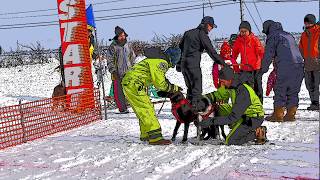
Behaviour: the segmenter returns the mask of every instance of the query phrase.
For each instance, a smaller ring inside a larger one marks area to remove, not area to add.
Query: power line
[[[130,7],[116,8],[108,9],[100,10],[96,10],[93,12],[104,12],[109,11],[107,12],[111,11],[126,10],[135,9],[142,8],[153,7],[164,6],[173,5],[182,4],[194,2],[199,2],[199,0],[190,0],[192,1],[187,1],[179,2],[171,3],[155,4],[151,5],[135,6]]]
[[[21,26],[6,27],[0,27],[0,30],[16,29],[28,28],[39,27],[45,27],[49,26],[60,25],[57,23],[51,23],[47,24],[37,25],[33,25],[27,26],[29,25]]]
[[[134,14],[136,15],[128,14],[113,16],[107,16],[95,21],[102,21],[118,19],[131,18],[136,17],[147,16],[172,13],[178,12],[195,10],[200,9],[202,8],[202,4],[201,6],[190,7],[186,8],[181,8],[169,9],[153,11],[136,13]],[[17,26],[6,27],[4,26],[0,26],[0,30],[11,29],[17,29],[33,27],[53,26],[59,24],[56,22],[49,23],[43,22],[46,24],[39,24],[29,25],[30,23]],[[227,5],[236,4],[236,2],[229,2],[229,3],[214,5],[212,6],[216,7],[219,6],[223,6]],[[207,5],[204,7],[207,8],[211,6]]]
[[[204,8],[202,6],[201,4],[201,6],[194,8],[189,8],[180,10],[176,10],[164,12],[158,12],[147,14],[141,14],[132,16],[120,17],[115,17],[107,18],[98,20],[96,21],[111,20],[127,18],[137,17],[144,16],[156,15],[161,14],[165,14],[177,12],[188,11],[200,9]],[[224,6],[228,5],[237,4],[234,2],[230,2],[228,3],[216,5],[213,5],[213,7]],[[204,9],[205,8],[209,8],[211,6],[209,5],[205,5]]]
[[[13,12],[1,13],[0,16],[8,15],[21,14],[31,13],[38,12],[45,12],[50,11],[57,10],[57,8],[50,8],[52,9],[48,9],[34,10],[27,11]]]
[[[198,5],[184,6],[173,8],[164,9],[158,10],[147,11],[132,13],[120,14],[105,16],[95,17],[96,21],[100,21],[98,20],[103,19],[113,17],[118,17],[122,16],[138,14],[154,12],[165,11],[167,10],[180,9],[191,7],[195,7],[200,5],[199,4]],[[23,23],[13,24],[9,24],[1,25],[0,27],[9,27],[16,26],[33,25],[37,25],[46,24],[55,23],[58,21],[45,21],[41,22],[37,22]]]
[[[188,1],[179,2],[171,3],[155,4],[151,5],[135,6],[128,7],[116,8],[107,9],[97,10],[93,11],[96,13],[103,12],[117,11],[122,10],[127,10],[143,8],[153,7],[166,6],[172,5],[183,4],[195,2],[199,2],[199,0],[192,0]],[[6,17],[0,18],[1,19],[18,19],[33,18],[46,17],[55,16],[59,15],[56,13],[52,14],[46,14],[36,15],[24,16]],[[92,5],[97,5],[102,4],[104,3],[96,3]]]
[[[244,3],[244,4],[248,12],[256,27],[260,35],[262,35],[260,30],[257,24],[250,11],[245,2]]]
[[[48,8],[50,9],[45,9],[35,10],[25,11],[11,12],[1,13],[0,16],[8,15],[23,14],[30,13],[41,12],[56,11],[57,11],[57,8]],[[127,1],[125,0],[111,0],[113,1],[108,1],[97,3],[92,3],[95,5],[103,4],[107,4],[116,2]]]
[[[114,17],[130,15],[139,14],[150,13],[155,12],[159,12],[159,10],[152,10],[148,11],[140,12],[133,13],[119,14],[115,15],[105,16],[96,17],[96,21],[110,17]],[[161,11],[174,10],[182,9],[184,8],[199,7],[204,5],[202,4],[199,4],[195,5],[183,6],[172,8],[161,9]],[[225,2],[230,2],[230,0],[226,0],[217,2],[215,3],[217,4]],[[208,6],[208,4],[204,4],[207,6]]]
[[[58,14],[56,13],[54,14],[48,14],[36,15],[22,16],[5,17],[1,17],[0,19],[19,19],[34,18],[45,17],[58,16]]]
[[[262,19],[259,11],[257,6],[255,2],[255,0],[253,0],[253,3],[258,14],[259,18],[261,22],[261,24],[263,24],[263,20]]]
[[[202,6],[202,4],[197,4],[199,5],[182,6],[173,8],[161,9],[148,11],[144,11],[133,13],[120,14],[105,16],[96,17],[96,21],[99,21],[110,18],[115,17],[132,16],[132,15],[149,13],[158,12],[164,12],[168,10],[175,10],[187,8]],[[27,23],[9,24],[2,25],[1,24],[0,29],[8,29],[9,27],[13,27],[17,26],[19,27],[21,26],[34,27],[34,25],[41,25],[48,26],[50,23],[50,25],[54,23],[55,24],[58,22],[56,21],[44,21],[42,22],[31,22]],[[230,2],[229,0],[226,0],[222,1],[216,2],[216,4],[224,2]]]
[[[172,3],[159,4],[149,5],[137,6],[118,8],[113,8],[109,9],[97,10],[94,11],[95,13],[100,12],[124,10],[136,9],[141,8],[151,7],[172,5],[189,3],[194,2],[199,2],[199,0],[192,0],[188,1]],[[33,18],[46,17],[57,16],[57,13],[52,13],[50,14],[28,15],[24,16],[2,17],[0,19],[20,19]],[[259,0],[256,2],[263,3],[281,3],[300,2],[314,2],[319,0]],[[37,12],[56,11],[57,11],[57,8],[54,8],[50,9],[34,10],[28,11],[14,12],[4,13],[0,14],[0,16],[9,15],[20,14],[24,14]],[[115,2],[127,1],[125,0],[112,0],[114,1],[109,1],[97,3],[93,3],[93,5],[107,4]],[[246,1],[246,3],[254,3],[254,4],[256,8],[257,9],[255,0],[251,1]],[[259,11],[258,14],[260,14]]]
[[[127,0],[111,0],[113,1],[108,1],[97,3],[91,3],[94,5],[109,4],[115,2],[120,2],[125,1]]]
[[[109,16],[102,16],[97,18],[96,21],[102,21],[118,19],[131,18],[135,17],[148,16],[162,14],[179,12],[184,11],[189,11],[193,10],[200,9],[202,8],[202,4],[197,5],[172,8],[168,9],[163,9],[133,13],[121,14]],[[43,22],[36,22],[26,23],[14,24],[4,25],[0,26],[0,30],[13,29],[29,28],[38,27],[42,27],[58,25],[58,21],[45,21]],[[239,3],[232,1],[232,2],[225,0],[226,1],[215,2],[214,4],[215,8],[217,6],[222,6],[234,4]],[[306,2],[317,1],[315,0],[282,0],[282,2],[290,2],[294,1],[295,2],[302,1]],[[269,0],[259,0],[257,3],[266,2],[264,1],[272,2]],[[228,2],[230,3],[216,5],[218,4],[223,2]],[[206,4],[205,8],[211,7]],[[252,3],[254,2],[250,2],[248,3]]]
[[[41,22],[37,22],[23,23],[13,24],[9,24],[1,25],[0,27],[12,27],[17,26],[32,25],[38,25],[45,24],[56,23],[59,21],[45,21]]]

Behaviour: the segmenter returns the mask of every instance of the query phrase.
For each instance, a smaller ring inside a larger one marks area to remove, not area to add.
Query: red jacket
[[[232,51],[231,46],[227,43],[229,42],[224,41],[221,47],[220,52],[220,57],[222,57],[228,65],[227,59],[228,60],[230,60],[232,65],[235,65],[231,67],[235,70],[234,71],[238,73],[239,71],[239,67],[238,69],[237,62],[231,56],[232,52],[230,51]],[[219,66],[221,66],[215,63],[213,66],[212,71],[212,75],[214,83],[214,85],[217,89],[219,86]]]
[[[243,37],[239,35],[235,41],[233,47],[233,59],[237,59],[237,58],[240,52],[241,56],[241,64],[240,69],[244,71],[248,71],[259,70],[261,67],[261,61],[264,55],[264,48],[261,43],[259,39],[252,32],[249,36],[245,36]]]
[[[302,33],[299,45],[301,51],[303,56],[305,59],[310,58],[319,58],[319,45],[320,31],[320,27],[319,25],[315,25],[309,29],[306,30]],[[308,49],[308,45],[310,46],[310,50]]]
[[[320,39],[320,26],[318,25],[314,25],[314,26],[308,29],[307,29],[302,33],[299,46],[301,53],[303,56],[305,64],[305,67],[306,71],[316,71],[320,69],[320,65],[319,61],[320,55],[319,56],[320,43],[319,45]]]

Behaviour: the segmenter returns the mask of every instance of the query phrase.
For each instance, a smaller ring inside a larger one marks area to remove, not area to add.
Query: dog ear
[[[172,94],[171,94],[170,98],[171,102],[177,103],[181,100],[185,98],[183,94],[179,91],[177,92],[176,92]]]

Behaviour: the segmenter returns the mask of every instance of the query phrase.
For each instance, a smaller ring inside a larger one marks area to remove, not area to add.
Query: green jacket
[[[232,105],[232,111],[228,116],[215,118],[214,124],[219,125],[233,124],[234,123],[241,119],[245,114],[246,117],[253,118],[260,118],[264,116],[264,112],[262,104],[254,91],[249,85],[245,84],[236,84],[238,85],[232,87],[232,89],[226,89],[223,87],[221,87],[216,91],[212,93],[204,95],[212,102],[220,102],[222,101],[226,103],[231,97]]]
[[[161,91],[169,92],[173,92],[178,91],[178,86],[172,84],[167,80],[165,75],[169,68],[169,64],[165,60],[161,59],[150,59],[148,58],[134,65],[125,75],[122,81],[122,85],[126,85],[130,83],[134,83],[138,86],[145,88],[150,86],[152,83],[155,87],[155,88]]]

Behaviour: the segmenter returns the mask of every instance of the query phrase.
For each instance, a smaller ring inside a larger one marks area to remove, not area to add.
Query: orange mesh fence
[[[99,89],[97,90],[53,98],[45,99],[13,106],[0,107],[0,149],[21,144],[25,142],[30,141],[52,134],[72,129],[77,127],[82,126],[101,119],[102,119]],[[81,102],[78,102],[80,98]]]

